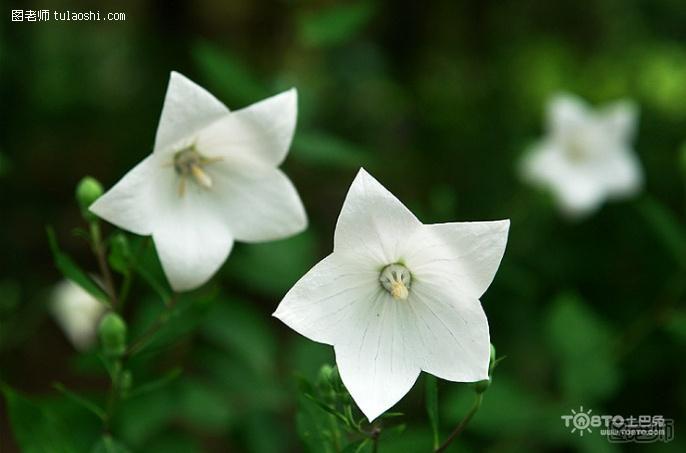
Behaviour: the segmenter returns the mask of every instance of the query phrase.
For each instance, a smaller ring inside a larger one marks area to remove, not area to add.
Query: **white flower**
[[[605,199],[627,197],[638,191],[642,184],[642,172],[638,159],[631,147],[631,142],[635,131],[638,115],[636,106],[629,101],[619,101],[594,111],[580,99],[572,95],[558,94],[549,101],[547,135],[524,159],[522,168],[524,178],[533,184],[551,191],[563,212],[571,216],[581,216],[596,210]]]
[[[91,295],[76,284],[68,280],[64,280],[55,286],[51,297],[50,309],[56,320],[76,349],[83,351],[88,349],[95,341],[99,320],[106,311],[106,307]]]
[[[479,299],[491,283],[504,253],[510,221],[470,222],[424,225],[396,198],[362,168],[348,191],[336,228],[333,253],[316,265],[287,293],[274,315],[299,333],[317,342],[333,345],[341,377],[349,392],[370,422],[395,404],[411,389],[421,370],[451,381],[469,382],[487,379],[490,351],[488,323]]]
[[[233,113],[206,90],[176,72],[172,72],[156,136],[153,152],[127,174],[89,208],[97,215],[122,228],[143,235],[152,235],[164,270],[173,288],[178,291],[196,288],[207,281],[228,257],[234,241],[257,242],[279,239],[298,233],[306,227],[307,221],[303,205],[292,183],[278,168],[287,154],[294,132],[297,113],[297,92],[292,89]]]

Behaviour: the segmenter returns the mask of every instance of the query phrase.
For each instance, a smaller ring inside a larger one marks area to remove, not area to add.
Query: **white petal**
[[[417,219],[399,200],[363,169],[360,169],[347,194],[336,227],[334,239],[334,250],[363,256],[381,266],[398,262],[406,251],[412,237],[422,225]]]
[[[418,277],[417,281],[412,285],[410,298],[406,301],[412,312],[415,329],[407,329],[408,332],[419,332],[416,336],[407,339],[417,343],[416,349],[421,351],[420,365],[423,370],[443,379],[460,382],[472,382],[487,379],[490,354],[490,343],[488,322],[479,301],[464,294],[460,283],[446,276],[430,279]]]
[[[246,161],[271,166],[277,166],[281,164],[288,152],[295,130],[297,115],[297,92],[294,88],[251,105],[243,109],[236,111],[214,123],[199,134],[196,144],[201,153],[210,156],[221,156],[227,159],[238,162]]]
[[[561,210],[571,217],[581,217],[597,209],[607,194],[601,175],[600,180],[596,175],[597,159],[579,163],[572,163],[564,155],[562,150],[557,149],[553,143],[545,142],[538,147],[532,150],[525,158],[522,163],[523,178],[542,188],[550,190]]]
[[[589,115],[588,109],[584,101],[580,97],[565,93],[560,93],[553,96],[549,102],[547,108],[547,117],[549,133],[556,139],[562,140],[566,140],[588,121]]]
[[[150,155],[131,170],[114,186],[92,204],[89,209],[98,216],[123,229],[142,235],[151,234],[155,215],[155,193],[154,182],[159,165],[154,156]]]
[[[172,288],[176,291],[191,290],[203,284],[219,269],[230,253],[233,243],[233,238],[227,224],[216,211],[215,198],[209,196],[211,192],[199,187],[191,182],[187,183],[185,195],[179,196],[176,191],[177,182],[172,169],[166,175],[170,187],[165,199],[160,201],[161,209],[156,220],[156,224],[152,233],[156,248],[163,268]]]
[[[350,335],[355,326],[350,324],[360,317],[355,314],[360,310],[365,314],[370,305],[382,290],[378,281],[379,275],[377,270],[360,264],[343,256],[331,254],[316,265],[301,278],[286,295],[277,308],[274,315],[298,333],[314,341],[333,345],[337,339],[343,339]]]
[[[154,148],[155,152],[164,154],[172,151],[171,147],[179,142],[187,139],[217,120],[229,113],[229,109],[222,103],[206,90],[179,73],[172,71],[157,131]]]
[[[105,305],[97,300],[79,286],[68,280],[64,280],[54,287],[50,308],[54,317],[74,346],[79,350],[87,350],[95,341],[99,320],[106,310]]]
[[[628,143],[633,137],[635,133],[638,120],[638,107],[634,102],[627,100],[621,100],[613,103],[603,108],[599,113],[600,120],[603,124],[607,132],[616,140],[623,143]]]
[[[629,196],[634,194],[642,187],[643,179],[642,170],[638,159],[631,149],[620,149],[605,156],[595,169],[598,180],[602,182],[605,186],[609,197],[620,198]]]
[[[372,421],[399,401],[412,387],[420,372],[414,347],[416,343],[412,342],[412,320],[407,303],[395,301],[386,291],[380,290],[376,298],[370,300],[365,310],[357,310],[345,325],[349,331],[344,341],[339,341],[334,345],[336,360],[343,383],[365,416]]]
[[[439,278],[447,282],[456,281],[462,292],[474,299],[481,297],[491,283],[503,257],[508,236],[509,220],[498,221],[446,223],[423,226],[422,234],[416,237],[416,248],[406,258],[405,262],[412,273],[414,279],[418,280]]]
[[[213,191],[219,197],[216,208],[230,228],[235,240],[250,242],[268,241],[284,238],[301,232],[307,227],[307,216],[297,191],[286,175],[277,168],[251,165],[236,167],[226,162],[220,162],[206,167],[207,172],[213,176]]]
[[[575,171],[565,174],[564,178],[552,185],[552,190],[562,211],[566,214],[572,217],[582,217],[596,210],[604,200],[607,194],[602,181],[599,181],[595,178],[587,171]]]

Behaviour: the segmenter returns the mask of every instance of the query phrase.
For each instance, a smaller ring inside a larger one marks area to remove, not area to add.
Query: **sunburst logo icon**
[[[582,405],[578,411],[572,409],[572,415],[564,415],[561,417],[565,422],[565,427],[572,427],[571,432],[573,433],[578,431],[580,436],[582,436],[586,433],[592,433],[591,427],[592,421],[591,414],[593,410],[589,409],[585,412],[583,406]]]

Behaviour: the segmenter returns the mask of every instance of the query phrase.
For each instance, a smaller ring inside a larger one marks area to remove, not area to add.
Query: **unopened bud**
[[[103,188],[99,181],[92,177],[88,176],[82,178],[76,189],[76,198],[84,218],[88,221],[94,221],[97,217],[89,211],[90,205],[98,199],[103,193]]]
[[[109,263],[112,268],[117,271],[123,273],[127,272],[129,269],[129,265],[131,257],[131,253],[128,240],[125,234],[120,232],[117,232],[111,236],[109,243],[110,245]]]
[[[336,369],[328,364],[324,364],[319,371],[318,378],[318,382],[322,384],[331,385],[335,383],[337,376]]]
[[[116,313],[110,312],[102,318],[98,330],[102,348],[105,354],[110,356],[117,357],[124,354],[126,347],[127,327],[123,319],[118,315]]]

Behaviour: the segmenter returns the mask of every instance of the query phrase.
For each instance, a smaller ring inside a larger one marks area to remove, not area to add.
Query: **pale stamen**
[[[403,300],[408,299],[411,280],[411,274],[405,266],[400,264],[392,264],[385,267],[380,274],[379,279],[381,284],[391,295],[396,300]]]
[[[201,187],[208,190],[213,187],[213,181],[210,175],[205,171],[203,167],[221,160],[221,157],[204,157],[196,150],[194,144],[183,149],[175,154],[172,164],[179,178],[179,196],[184,196],[186,189],[186,180],[190,177]]]
[[[212,186],[212,179],[207,173],[203,171],[201,167],[197,165],[193,165],[191,168],[191,173],[197,183],[206,189],[210,189]]]

